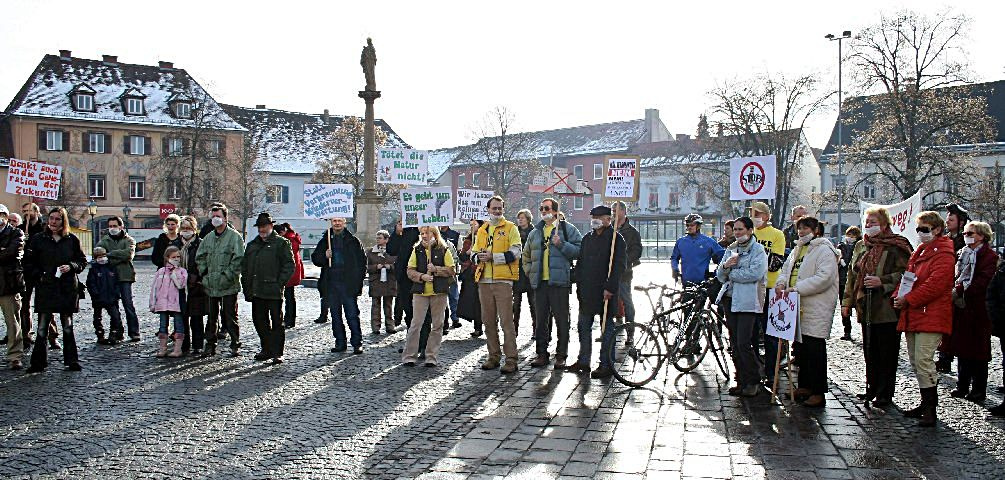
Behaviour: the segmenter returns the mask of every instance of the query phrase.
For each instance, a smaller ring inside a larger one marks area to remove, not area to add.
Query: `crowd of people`
[[[772,225],[770,206],[753,201],[748,214],[727,222],[721,239],[702,234],[703,217],[694,213],[685,218],[686,234],[676,241],[671,258],[671,276],[685,287],[716,279],[711,299],[725,316],[735,375],[729,394],[752,398],[773,384],[783,343],[766,336],[770,300],[795,291],[800,297],[799,321],[787,368],[798,375],[791,394],[806,408],[824,407],[827,389],[827,341],[839,314],[845,340],[852,340],[852,317],[860,323],[867,389],[858,398],[882,408],[894,400],[902,335],[920,388],[921,404],[903,413],[927,427],[935,424],[939,375],[958,360],[958,380],[952,396],[980,404],[986,401],[992,334],[1005,343],[1005,266],[990,245],[993,235],[989,224],[970,220],[964,208],[949,204],[946,219],[931,210],[917,215],[918,246],[892,231],[890,213],[882,208],[867,209],[862,227],[849,227],[838,246],[825,237],[825,225],[800,205],[792,210],[791,223],[781,230]],[[309,258],[320,270],[321,323],[331,323],[334,353],[364,353],[359,298],[368,287],[371,335],[393,334],[403,325],[407,332],[399,354],[403,366],[438,367],[443,334],[467,320],[473,324],[472,337],[485,337],[486,355],[480,368],[510,374],[518,369],[517,335],[524,295],[530,308],[535,357],[529,365],[606,378],[614,373],[606,349],[616,321],[635,321],[631,270],[640,264],[643,246],[623,203],[592,208],[589,233],[564,220],[558,199],[543,199],[536,223],[532,211],[520,210],[514,223],[504,217],[505,200],[495,195],[486,204],[487,219],[473,219],[465,235],[441,225],[380,230],[367,248],[346,226],[345,218],[333,218]],[[215,356],[219,341],[228,340],[233,357],[242,351],[237,295],[251,304],[251,318],[261,345],[254,361],[284,362],[285,330],[296,327],[297,306],[294,288],[304,279],[301,236],[288,224],[278,224],[265,212],[253,223],[259,233],[247,241],[228,221],[229,209],[220,203],[209,206],[209,219],[201,228],[196,217],[169,215],[150,255],[156,271],[150,288],[149,310],[159,318],[156,357]],[[119,217],[109,217],[107,231],[94,248],[89,263],[63,209],[54,207],[43,217],[36,204],[25,203],[19,216],[0,204],[0,306],[6,322],[9,368],[22,369],[24,352],[31,350],[29,373],[45,370],[49,349],[61,349],[66,370],[81,371],[72,319],[84,298],[91,297],[94,333],[101,346],[142,339],[134,297],[136,243]],[[575,285],[579,352],[570,358],[571,303]],[[593,324],[601,317],[599,364],[593,369]],[[1005,415],[1005,404],[991,409],[992,415]]]

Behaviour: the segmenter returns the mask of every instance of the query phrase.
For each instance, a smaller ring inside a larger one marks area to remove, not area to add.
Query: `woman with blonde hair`
[[[193,216],[185,216],[180,219],[179,226],[179,236],[182,245],[180,249],[182,266],[187,269],[187,281],[182,304],[182,312],[187,331],[191,333],[184,338],[183,352],[189,352],[190,348],[193,356],[202,354],[205,341],[205,329],[204,318],[208,312],[208,296],[200,275],[196,260],[197,252],[202,240],[198,234],[199,228],[197,219]]]
[[[436,367],[442,336],[444,316],[447,303],[447,296],[451,283],[455,281],[454,270],[455,262],[437,227],[424,226],[420,228],[420,239],[412,249],[407,266],[407,276],[412,281],[413,319],[408,329],[405,348],[402,353],[402,362],[407,366],[414,366],[417,359],[423,321],[428,311],[433,319],[425,349],[425,366]]]
[[[153,245],[151,255],[151,261],[158,269],[165,266],[164,259],[164,253],[168,247],[172,246],[182,248],[182,240],[179,234],[179,229],[181,218],[176,214],[171,213],[165,218],[163,224],[163,232],[156,239]]]

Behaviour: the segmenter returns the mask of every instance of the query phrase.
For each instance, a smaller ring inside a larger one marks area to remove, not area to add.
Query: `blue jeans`
[[[579,313],[577,326],[580,345],[580,352],[578,358],[578,362],[583,365],[589,365],[592,355],[592,347],[593,343],[592,334],[592,327],[595,316]],[[611,366],[611,362],[607,355],[606,348],[608,346],[613,335],[614,326],[613,321],[613,309],[609,309],[608,316],[602,336],[603,340],[601,344],[600,361],[600,366]]]
[[[186,328],[183,315],[179,312],[159,312],[160,318],[160,325],[158,334],[168,334],[169,317],[173,319],[174,332],[177,334],[186,334]]]
[[[343,311],[350,330],[350,337],[349,342],[354,348],[361,347],[362,338],[357,297],[350,295],[343,282],[334,281],[329,283],[326,299],[331,313],[332,329],[336,342],[336,348],[346,348],[346,338],[345,325],[343,321]]]
[[[120,298],[122,302],[123,310],[126,318],[128,334],[130,337],[139,336],[139,323],[135,307],[134,308],[132,289],[132,282],[126,282],[118,282],[117,287]]]
[[[635,309],[632,297],[632,289],[631,280],[620,282],[619,287],[618,298],[622,300],[624,305],[625,317],[625,322],[634,322],[635,318]]]
[[[450,318],[453,324],[459,323],[457,310],[459,301],[459,287],[456,282],[451,284],[448,291],[448,301],[450,313]]]

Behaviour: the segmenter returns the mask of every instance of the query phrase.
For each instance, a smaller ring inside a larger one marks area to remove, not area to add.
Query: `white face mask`
[[[211,219],[211,223],[214,227],[218,227],[217,228],[221,226],[225,223],[223,218],[221,217],[214,217]]]
[[[96,263],[99,264],[103,265],[108,263],[108,258],[106,257],[100,257],[95,259]]]
[[[181,261],[180,259],[176,258],[171,258],[173,259],[169,259],[169,263],[174,266],[177,267],[180,265]]]
[[[427,247],[431,246],[434,242],[434,240],[432,239],[428,239],[423,238],[421,241],[422,245]]]
[[[186,240],[192,237],[193,237],[195,232],[186,230],[180,232],[180,235]]]
[[[547,213],[542,215],[542,220],[546,221],[544,222],[549,222],[553,220],[555,218],[553,214],[549,213]]]
[[[934,234],[930,233],[918,233],[919,240],[923,243],[927,243],[931,242],[934,238]]]
[[[864,231],[865,235],[870,236],[870,237],[878,235],[881,231],[881,227],[877,225],[872,226],[866,227]]]
[[[490,222],[494,225],[498,224],[499,223],[503,220],[503,215],[499,215],[491,214],[489,216],[490,218]]]
[[[975,243],[976,243],[976,238],[972,236],[965,236],[964,239],[964,243],[967,245],[971,245]]]
[[[736,241],[740,244],[744,244],[748,242],[750,240],[750,236],[748,235],[740,235],[742,236],[737,236],[735,237]]]
[[[752,218],[755,228],[760,228],[765,224],[764,220],[758,217]]]
[[[121,233],[121,229],[119,228],[110,228],[109,227],[108,232],[111,236],[117,236]]]
[[[603,222],[599,219],[591,219],[590,225],[592,230],[597,230],[603,227]]]
[[[801,236],[798,239],[799,244],[803,245],[807,244],[814,238],[814,234],[809,234]]]
[[[845,243],[849,244],[850,245],[855,243],[855,239],[854,237],[846,236],[844,238]]]

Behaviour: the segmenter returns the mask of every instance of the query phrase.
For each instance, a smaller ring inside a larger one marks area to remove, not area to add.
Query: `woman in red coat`
[[[988,369],[991,358],[991,339],[992,327],[986,306],[988,287],[996,271],[998,256],[988,244],[992,238],[991,226],[983,222],[970,222],[965,226],[963,235],[966,247],[961,250],[956,268],[957,274],[955,288],[953,292],[954,308],[952,333],[943,346],[953,357],[958,358],[959,373],[957,387],[950,395],[959,398],[964,397],[968,400],[980,404],[985,402],[988,376]]]
[[[302,240],[300,235],[292,229],[289,223],[283,223],[276,226],[275,230],[277,234],[289,240],[291,243],[295,264],[294,273],[284,288],[285,307],[284,324],[287,329],[294,328],[296,320],[296,308],[295,287],[300,285],[305,275],[301,252],[301,246]]]
[[[917,232],[921,242],[910,258],[904,278],[909,282],[912,274],[914,278],[913,286],[907,287],[904,280],[894,294],[894,307],[900,311],[898,330],[905,333],[909,357],[916,374],[921,393],[921,403],[918,407],[904,412],[905,417],[920,418],[919,426],[932,427],[936,422],[937,390],[938,375],[933,357],[944,335],[952,332],[952,301],[951,296],[954,280],[955,256],[952,240],[945,236],[945,222],[937,212],[927,211],[917,215]]]

